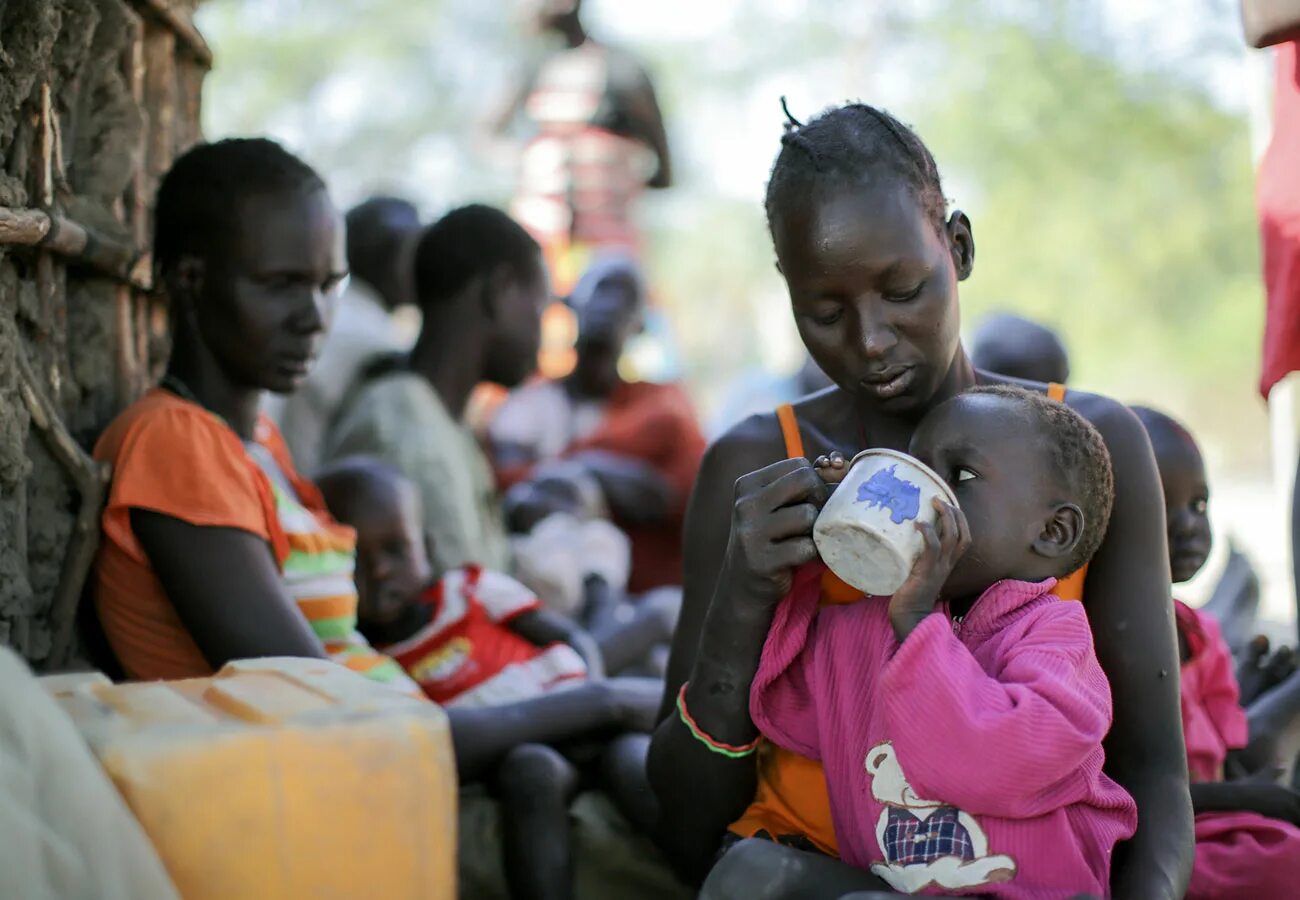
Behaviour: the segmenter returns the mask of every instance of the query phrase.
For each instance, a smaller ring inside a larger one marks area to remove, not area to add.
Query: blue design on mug
[[[866,482],[859,485],[857,501],[890,511],[892,521],[897,524],[916,519],[919,512],[921,490],[919,486],[898,477],[895,465],[875,472]]]

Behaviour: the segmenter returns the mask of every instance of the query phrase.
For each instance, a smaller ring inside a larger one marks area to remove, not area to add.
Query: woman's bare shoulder
[[[1124,455],[1143,448],[1149,453],[1149,442],[1144,428],[1128,406],[1112,398],[1099,394],[1071,390],[1066,393],[1065,402],[1094,426],[1104,439],[1115,463],[1121,463],[1113,458],[1118,454]]]
[[[784,439],[775,411],[752,415],[733,426],[713,441],[707,449],[701,468],[701,474],[716,478],[727,476],[733,481],[743,475],[785,458],[787,454]]]
[[[1066,388],[1064,402],[1090,422],[1101,434],[1112,453],[1133,448],[1135,441],[1146,442],[1145,431],[1136,417],[1126,405],[1105,395]],[[978,374],[980,384],[1004,384],[1044,393],[1048,391],[1049,386],[1043,383],[1009,377],[981,370]]]

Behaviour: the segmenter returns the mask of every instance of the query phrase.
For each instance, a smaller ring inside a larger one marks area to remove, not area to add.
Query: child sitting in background
[[[1269,722],[1270,715],[1250,718],[1241,707],[1231,653],[1213,617],[1174,599],[1181,664],[1180,680],[1182,716],[1191,782],[1190,788],[1195,818],[1196,852],[1187,898],[1276,898],[1294,896],[1300,877],[1300,794],[1271,781],[1272,760],[1258,760],[1258,753],[1241,752],[1269,742],[1267,732],[1286,728],[1287,722]],[[1172,582],[1188,582],[1205,564],[1212,546],[1208,514],[1209,489],[1201,453],[1190,433],[1172,418],[1148,408],[1133,407],[1151,439],[1164,490]],[[1253,776],[1248,770],[1262,766]]]
[[[937,523],[917,525],[926,543],[906,582],[891,598],[865,598],[853,604],[818,608],[820,564],[797,570],[792,591],[777,609],[751,693],[751,713],[763,736],[782,747],[824,762],[839,850],[847,863],[874,872],[896,890],[911,893],[972,892],[1007,898],[1107,895],[1113,847],[1136,830],[1136,803],[1103,772],[1102,740],[1111,725],[1110,687],[1096,658],[1084,608],[1052,595],[1056,580],[1080,568],[1094,553],[1106,530],[1113,490],[1108,451],[1094,428],[1064,405],[1016,388],[990,386],[962,394],[933,409],[917,427],[909,451],[950,483],[961,509],[936,501]],[[829,482],[843,478],[844,462],[819,459],[817,468]]]
[[[446,706],[497,706],[542,694],[577,680],[604,676],[601,651],[591,636],[567,618],[544,610],[533,592],[507,576],[471,564],[434,578],[428,541],[421,538],[419,497],[413,485],[387,464],[365,458],[349,458],[329,466],[316,480],[333,515],[357,530],[358,627],[374,645],[396,659],[432,700]]]
[[[540,597],[547,608],[572,619],[595,636],[605,653],[607,673],[632,668],[661,677],[681,604],[681,588],[669,586],[655,589],[634,598],[626,593],[631,547],[625,534],[606,518],[600,486],[579,466],[560,461],[540,466],[530,479],[514,484],[503,498],[514,563],[514,575]]]
[[[354,456],[327,467],[316,480],[333,515],[357,530],[358,625],[376,646],[396,658],[432,699],[451,708],[504,705],[564,689],[578,703],[606,703],[600,695],[583,696],[585,680],[603,677],[603,652],[591,636],[566,618],[544,610],[535,595],[509,577],[471,565],[434,578],[416,490],[398,471],[377,460]],[[582,788],[595,785],[607,791],[621,813],[640,831],[649,827],[655,808],[645,775],[648,735],[610,730],[595,737],[585,725],[565,738],[564,752],[540,743],[523,742],[504,755],[488,780],[500,804],[505,873],[513,897],[560,897],[572,895],[573,855],[568,804]],[[608,679],[610,698],[631,697],[637,706],[659,693],[642,690],[652,679],[619,678]],[[525,715],[526,705],[515,703],[502,715]]]

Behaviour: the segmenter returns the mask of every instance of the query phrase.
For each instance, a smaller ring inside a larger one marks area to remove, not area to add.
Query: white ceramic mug
[[[936,522],[937,514],[932,502],[936,495],[953,506],[959,506],[950,486],[932,470],[910,455],[889,449],[868,449],[857,454],[849,464],[848,472],[823,507],[815,523],[813,537],[822,560],[840,579],[869,595],[889,596],[904,583],[925,544],[921,533],[915,528],[916,522]]]

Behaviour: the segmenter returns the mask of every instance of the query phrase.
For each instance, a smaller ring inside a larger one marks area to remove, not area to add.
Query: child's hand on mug
[[[836,485],[843,481],[848,474],[849,466],[843,454],[838,451],[833,451],[828,455],[818,456],[813,463],[814,468],[823,481],[829,485]]]
[[[928,614],[934,611],[940,592],[957,562],[968,548],[971,540],[969,526],[962,511],[937,497],[932,500],[937,516],[934,524],[918,521],[914,526],[923,534],[924,546],[905,582],[891,597],[889,605],[890,621],[900,642],[904,640]]]

